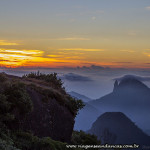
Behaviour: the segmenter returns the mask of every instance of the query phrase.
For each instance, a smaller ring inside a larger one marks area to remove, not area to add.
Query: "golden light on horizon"
[[[50,55],[44,55],[44,52],[41,50],[25,50],[7,49],[0,49],[0,64],[1,66],[10,67],[19,67],[23,66],[28,67],[54,67],[65,66],[67,63],[67,66],[73,66],[80,65],[82,57],[77,55],[77,53],[76,56],[69,56],[65,53],[66,54],[61,53],[60,55],[59,52],[56,56],[56,54]]]
[[[134,68],[142,67],[141,62],[139,62],[140,56],[142,56],[135,52],[137,51],[129,50],[122,50],[118,51],[117,56],[117,57],[121,59],[116,59],[115,57],[111,55],[110,51],[102,49],[96,49],[76,48],[57,49],[59,50],[50,54],[44,54],[46,53],[42,50],[28,50],[24,49],[20,50],[16,49],[0,49],[0,64],[1,66],[10,67],[23,67],[21,66],[28,67],[73,67],[82,66],[97,65],[109,67],[118,68],[123,66],[127,68]],[[147,52],[143,53],[143,58],[144,56],[148,59],[150,55],[150,54]],[[137,56],[135,57],[134,58],[134,63],[132,62],[133,58],[133,56]],[[127,61],[126,62],[126,58],[131,59]],[[129,56],[127,55],[130,54]]]
[[[23,65],[28,61],[34,60],[36,57],[41,56],[42,56],[43,52],[44,51],[36,50],[24,50],[8,49],[0,49],[0,59],[1,57],[0,62],[2,63],[0,63],[2,66],[11,67],[18,67]]]

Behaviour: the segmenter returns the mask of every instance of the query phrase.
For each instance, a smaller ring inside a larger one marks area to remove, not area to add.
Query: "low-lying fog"
[[[89,67],[65,68],[27,68],[22,68],[10,69],[6,68],[0,69],[0,72],[5,72],[9,74],[18,75],[16,76],[21,76],[27,73],[31,72],[35,72],[39,71],[42,73],[48,73],[57,72],[59,77],[63,80],[64,84],[65,87],[68,92],[73,91],[84,95],[93,99],[96,99],[109,93],[113,90],[114,79],[113,81],[113,79],[124,76],[124,75],[129,74],[140,76],[146,76],[146,77],[150,76],[150,69],[128,69],[120,68],[116,69],[112,68],[106,68],[99,66],[95,66],[93,65]],[[150,88],[150,83],[148,79],[143,81],[145,82],[144,83],[148,85]]]

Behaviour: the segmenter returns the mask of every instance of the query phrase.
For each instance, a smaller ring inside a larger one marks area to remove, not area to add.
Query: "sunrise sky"
[[[88,66],[93,65],[106,66],[116,68],[120,67],[129,68],[150,68],[150,0],[0,0],[0,66],[11,67],[65,67]]]

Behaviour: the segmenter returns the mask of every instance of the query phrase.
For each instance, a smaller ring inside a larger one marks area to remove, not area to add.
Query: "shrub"
[[[30,112],[32,111],[32,102],[26,90],[26,88],[24,84],[17,82],[9,82],[11,83],[0,84],[0,86],[3,86],[3,90],[0,91],[0,130],[4,128],[11,128],[13,120],[14,121],[18,121],[18,118],[19,116],[24,117]],[[8,130],[3,130],[6,131]]]
[[[83,145],[99,145],[100,143],[100,142],[95,135],[87,134],[85,132],[81,131],[73,131],[72,135],[72,139],[71,140],[72,144],[78,145],[82,144]]]
[[[67,102],[67,105],[70,111],[74,113],[75,117],[77,115],[78,111],[84,107],[85,105],[82,100],[78,100],[74,98],[69,95],[67,98],[69,100],[65,101]]]
[[[14,118],[13,114],[9,113],[9,112],[11,105],[7,100],[7,98],[4,94],[0,94],[0,122],[3,122],[13,120]]]
[[[7,79],[5,73],[0,73],[0,82],[5,82]]]
[[[0,139],[0,150],[21,150],[13,146],[13,143],[9,141],[7,141]]]
[[[35,78],[36,79],[46,81],[44,82],[49,83],[49,85],[58,89],[61,88],[59,89],[64,89],[62,80],[57,77],[57,73],[46,74],[40,73],[39,71],[37,72],[32,72],[28,74],[23,75],[23,78]]]
[[[52,140],[50,137],[40,138],[37,137],[32,135],[33,134],[29,133],[19,131],[15,133],[13,137],[15,146],[20,148],[22,150],[66,150],[65,145],[66,144],[58,141],[56,141]]]
[[[9,86],[5,89],[4,93],[7,97],[7,101],[9,102],[10,106],[10,111],[17,110],[20,112],[18,113],[24,114],[24,115],[32,111],[32,106],[33,108],[32,102],[27,92],[26,91],[25,85],[24,84],[19,82],[15,82],[15,83],[10,84],[10,86]]]

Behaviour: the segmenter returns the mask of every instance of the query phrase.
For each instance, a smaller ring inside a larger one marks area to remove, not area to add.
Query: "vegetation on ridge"
[[[32,84],[30,85],[33,89],[37,91],[43,95],[44,95],[43,101],[46,102],[50,99],[48,98],[53,98],[57,100],[58,101],[60,105],[64,105],[65,106],[76,116],[78,111],[84,107],[85,106],[82,100],[78,100],[72,97],[68,94],[66,92],[64,86],[63,88],[63,84],[62,80],[57,77],[57,73],[46,74],[40,73],[39,71],[37,72],[32,72],[23,76],[24,79],[36,79],[44,82],[43,84],[46,86],[51,87],[53,88],[49,88],[37,87],[36,85]]]
[[[57,77],[57,73],[46,74],[40,73],[39,71],[37,72],[32,72],[28,74],[23,75],[23,79],[24,78],[28,79],[31,78],[44,81],[48,85],[57,89],[60,89],[65,92],[65,89],[64,89],[62,80]]]

